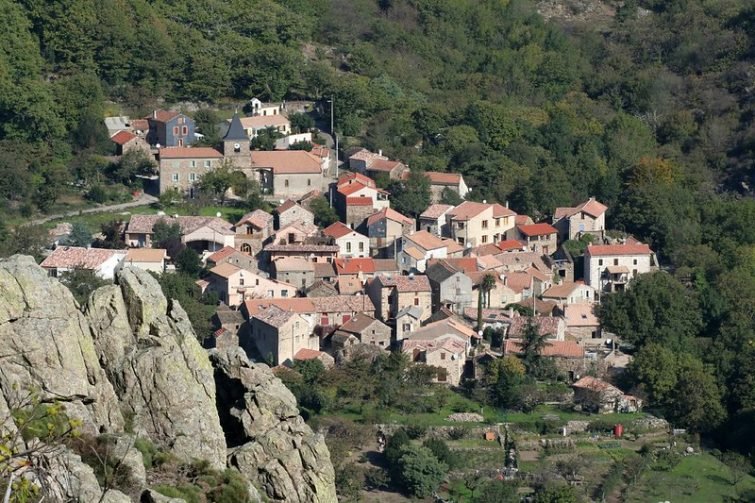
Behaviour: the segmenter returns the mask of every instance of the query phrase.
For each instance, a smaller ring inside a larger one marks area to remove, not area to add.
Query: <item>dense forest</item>
[[[720,440],[750,450],[755,435],[743,435],[755,420],[755,199],[755,6],[748,0],[633,0],[606,2],[616,15],[593,22],[544,21],[533,1],[515,0],[0,0],[0,19],[6,30],[0,52],[0,201],[4,215],[28,215],[48,211],[63,192],[106,174],[110,146],[101,119],[109,113],[145,114],[153,106],[192,102],[206,108],[234,106],[255,96],[265,100],[335,98],[336,129],[346,142],[382,150],[416,169],[461,171],[473,189],[473,198],[510,202],[511,207],[538,220],[591,195],[609,205],[608,226],[650,242],[670,274],[654,275],[635,290],[607,299],[600,313],[605,324],[634,344],[639,356],[631,377],[670,412],[700,431],[728,432]],[[0,240],[5,254],[17,250],[23,242],[0,218]],[[678,403],[695,392],[704,394],[697,403]]]

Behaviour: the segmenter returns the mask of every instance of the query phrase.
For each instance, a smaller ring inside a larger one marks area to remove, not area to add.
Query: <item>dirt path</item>
[[[61,219],[69,217],[77,216],[81,214],[103,213],[128,209],[148,205],[158,201],[158,198],[147,194],[142,194],[139,198],[130,202],[103,206],[79,210],[73,210],[68,212],[50,215],[42,218],[29,221],[24,225],[36,225],[43,224],[52,220]]]

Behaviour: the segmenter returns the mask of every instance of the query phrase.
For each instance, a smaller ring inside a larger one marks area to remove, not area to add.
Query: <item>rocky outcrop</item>
[[[30,469],[31,480],[42,485],[50,501],[70,501],[116,503],[131,503],[131,498],[116,490],[107,490],[103,495],[103,490],[100,486],[92,468],[81,461],[79,456],[64,448],[60,448],[47,454],[42,462],[44,466],[42,471],[44,475],[41,479],[37,479],[39,471]]]
[[[87,323],[71,293],[58,281],[48,276],[45,270],[37,266],[31,257],[15,256],[0,262],[0,355],[2,359],[0,366],[0,389],[8,405],[14,407],[28,399],[30,393],[36,394],[41,401],[58,401],[63,403],[68,416],[80,420],[84,431],[95,434],[107,431],[121,431],[123,420],[113,388],[100,365]]]
[[[212,369],[206,354],[199,344],[186,314],[177,302],[167,302],[157,281],[145,271],[133,268],[124,268],[117,276],[118,285],[101,288],[94,292],[86,306],[85,312],[99,358],[115,388],[125,414],[131,420],[135,433],[145,436],[183,459],[206,459],[213,468],[222,469],[225,465],[225,443],[215,407],[215,392]]]
[[[314,433],[299,414],[295,398],[266,365],[250,363],[244,352],[237,350],[211,351],[210,358],[214,367],[219,413],[230,449],[229,463],[247,477],[273,501],[326,503],[337,502],[334,481],[334,472],[329,453],[322,436]]]

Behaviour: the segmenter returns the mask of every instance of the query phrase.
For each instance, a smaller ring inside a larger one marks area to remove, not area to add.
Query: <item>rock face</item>
[[[126,268],[118,273],[116,284],[96,289],[82,310],[67,288],[36,265],[31,257],[16,256],[0,261],[0,436],[15,429],[9,410],[19,406],[20,400],[34,392],[42,402],[62,402],[69,417],[79,419],[86,434],[114,433],[120,439],[115,446],[119,458],[131,469],[134,480],[144,487],[147,479],[140,458],[125,430],[144,437],[183,460],[204,459],[215,469],[225,469],[228,461],[249,479],[252,501],[269,500],[290,503],[336,503],[333,467],[322,436],[314,434],[298,414],[295,398],[266,365],[251,364],[241,349],[211,352],[211,359],[198,343],[186,313],[177,302],[166,300],[156,279],[142,270]],[[46,462],[51,501],[97,501],[120,503],[130,500],[124,494],[109,490],[104,496],[92,469],[71,451],[61,447]],[[170,501],[145,488],[143,501]]]
[[[155,279],[145,271],[133,268],[125,268],[117,275],[118,286],[103,287],[93,293],[85,309],[97,353],[123,406],[124,414],[132,423],[135,432],[170,450],[180,458],[188,460],[195,458],[208,460],[213,468],[222,469],[225,465],[225,443],[215,407],[215,390],[211,365],[204,351],[199,344],[186,314],[177,302],[168,303]]]
[[[0,262],[0,353],[3,357],[0,367],[0,389],[8,406],[17,406],[30,392],[37,393],[42,401],[57,400],[63,403],[68,416],[82,421],[82,429],[90,433],[123,430],[123,420],[113,388],[100,366],[87,323],[71,293],[58,281],[48,276],[45,270],[37,266],[31,257],[15,256]]]
[[[242,349],[213,351],[209,355],[215,369],[215,380],[218,393],[218,409],[230,449],[229,464],[238,469],[273,501],[326,503],[337,502],[334,482],[335,478],[329,452],[322,436],[314,433],[299,415],[295,398],[279,379],[275,377],[266,365],[250,363]]]

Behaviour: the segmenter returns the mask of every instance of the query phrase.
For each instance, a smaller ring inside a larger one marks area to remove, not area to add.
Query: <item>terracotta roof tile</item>
[[[363,313],[360,313],[356,315],[338,329],[347,332],[360,334],[375,322],[385,326],[382,322],[367,314]]]
[[[165,110],[159,109],[152,112],[154,113],[143,118],[149,120],[154,120],[158,122],[167,122],[181,114],[176,111],[171,110],[167,111]]]
[[[126,255],[126,250],[115,250],[95,248],[88,248],[69,246],[63,246],[55,249],[49,256],[44,259],[40,265],[45,268],[77,268],[89,270],[95,270],[105,262],[115,256],[118,255],[122,257]]]
[[[361,272],[371,274],[375,272],[375,261],[371,258],[339,258],[334,261],[337,274],[340,275],[348,275],[357,274]]]
[[[295,257],[285,257],[271,262],[277,272],[287,272],[310,271],[314,271],[314,263],[306,259]]]
[[[275,328],[280,328],[293,317],[297,315],[297,312],[282,309],[274,304],[272,304],[264,309],[260,310],[252,317],[266,324]]]
[[[157,263],[162,262],[166,259],[167,253],[166,249],[148,248],[133,248],[129,249],[125,257],[125,263],[136,262],[150,262]]]
[[[446,247],[442,239],[424,230],[408,235],[404,235],[403,237],[405,241],[409,241],[425,250],[433,250]]]
[[[404,164],[399,161],[378,158],[374,158],[367,166],[367,171],[375,171],[388,173],[392,171],[397,168],[406,167]]]
[[[238,272],[243,270],[243,269],[227,262],[218,265],[209,270],[211,273],[223,278],[227,279]]]
[[[522,316],[517,316],[512,319],[508,331],[508,336],[512,338],[520,338],[524,333],[530,319],[537,325],[539,333],[542,335],[549,335],[554,337],[558,334],[559,328],[563,321],[561,317],[543,316],[536,316],[532,317]]]
[[[346,197],[346,206],[373,206],[374,203],[372,198],[367,197]]]
[[[549,224],[545,223],[537,223],[539,224],[523,225],[517,226],[517,230],[521,233],[527,236],[538,236],[545,235],[556,234],[559,232],[554,227]]]
[[[586,253],[591,256],[602,256],[625,255],[648,255],[653,252],[647,244],[619,244],[617,245],[588,245]]]
[[[591,327],[599,326],[600,324],[599,320],[594,313],[594,306],[590,304],[571,304],[564,307],[564,317],[566,322],[567,328],[572,327],[586,326]]]
[[[295,201],[291,199],[286,199],[283,203],[278,206],[275,210],[278,214],[281,214],[292,208],[299,206],[296,201]]]
[[[244,117],[240,118],[241,125],[245,129],[257,129],[269,127],[277,127],[290,124],[288,118],[283,115],[277,114],[265,116],[261,115],[249,117]]]
[[[450,173],[430,171],[423,172],[433,185],[458,186],[461,181],[462,177],[460,173]]]
[[[559,285],[556,285],[543,292],[542,297],[551,298],[566,298],[574,292],[578,288],[585,285],[583,283],[565,282]]]
[[[217,263],[227,258],[236,253],[236,249],[229,246],[225,246],[216,252],[207,257],[207,261]]]
[[[294,355],[294,359],[301,361],[311,360],[315,360],[321,357],[326,354],[318,350],[315,350],[307,348],[302,348]]]
[[[371,215],[367,219],[367,225],[372,225],[376,222],[383,219],[388,219],[404,224],[409,224],[413,223],[413,220],[409,218],[390,208],[385,208]]]
[[[110,139],[115,143],[122,146],[129,142],[137,137],[136,135],[126,130],[122,130],[112,135]]]
[[[597,378],[590,376],[585,376],[573,383],[572,386],[578,388],[587,389],[595,391],[603,391],[614,390],[617,392],[622,393],[619,389],[607,382]]]
[[[376,188],[376,182],[371,178],[365,175],[358,173],[348,173],[341,176],[338,180],[337,186],[340,188],[341,186],[350,184],[359,183],[365,186],[369,187]]]
[[[431,204],[420,216],[420,218],[432,219],[436,219],[438,218],[450,210],[453,209],[453,205],[441,204]]]
[[[557,207],[554,213],[554,218],[557,219],[568,217],[580,212],[584,212],[596,218],[606,212],[608,208],[604,205],[593,198],[590,199],[576,207]]]
[[[375,280],[380,281],[383,287],[395,287],[398,292],[431,292],[431,287],[428,278],[423,275],[406,276],[400,275],[390,275],[392,276],[378,275]]]
[[[305,151],[288,150],[286,151],[255,151],[251,152],[251,166],[254,168],[271,168],[275,174],[322,174],[321,160]]]
[[[265,211],[260,209],[255,210],[246,214],[237,222],[236,226],[242,225],[245,223],[249,223],[258,228],[259,229],[264,229],[267,225],[273,221],[273,216]]]
[[[540,354],[545,357],[579,358],[583,358],[585,354],[583,347],[573,341],[548,341]],[[504,349],[504,354],[520,354],[522,351],[522,339],[506,339]]]
[[[336,253],[341,249],[336,245],[312,244],[270,244],[264,247],[264,251],[271,252],[284,252],[307,253],[329,253],[327,252]]]
[[[526,248],[526,245],[520,241],[512,239],[506,239],[508,240],[499,241],[496,245],[500,250],[504,252],[516,250],[522,250]]]

